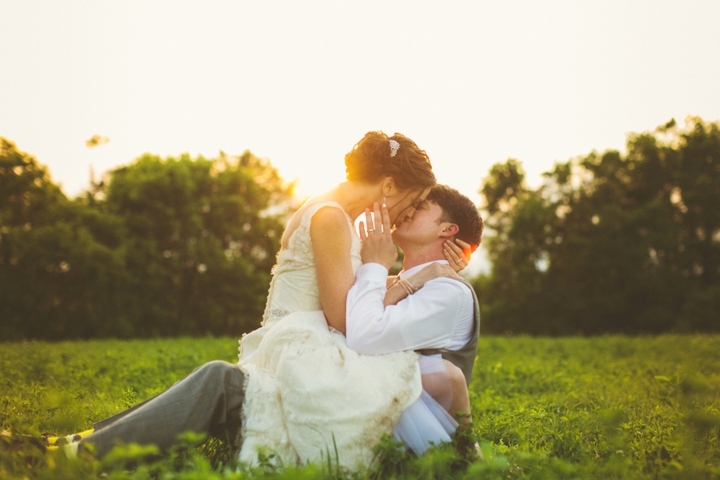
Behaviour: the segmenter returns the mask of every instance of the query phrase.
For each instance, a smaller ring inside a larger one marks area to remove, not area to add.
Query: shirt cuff
[[[388,269],[384,266],[378,263],[366,263],[361,266],[357,271],[356,278],[359,279],[364,278],[364,279],[380,281],[384,283],[387,281],[388,273]]]

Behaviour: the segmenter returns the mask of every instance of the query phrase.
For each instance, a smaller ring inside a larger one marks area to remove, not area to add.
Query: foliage
[[[484,331],[542,334],[654,333],[672,331],[719,331],[720,293],[720,185],[720,125],[692,117],[686,130],[680,130],[672,121],[653,132],[629,136],[626,156],[612,150],[557,164],[538,189],[528,188],[519,162],[513,159],[493,167],[482,187],[487,212],[486,225],[496,233],[486,243],[493,273],[474,280],[481,297]]]
[[[285,185],[272,165],[246,152],[237,159],[222,154],[218,160],[184,157],[166,159],[145,155],[129,166],[114,171],[106,191],[106,199],[100,208],[123,219],[126,230],[126,269],[135,281],[131,287],[132,315],[121,320],[129,323],[135,335],[170,335],[203,333],[236,334],[256,328],[262,314],[271,270],[284,226],[283,219],[291,199],[292,188]]]
[[[442,478],[539,479],[718,478],[720,474],[720,336],[674,336],[647,338],[606,337],[557,339],[516,337],[481,339],[479,355],[470,389],[475,432],[481,440],[485,462],[466,463],[450,446],[439,447],[422,458],[414,458],[387,438],[376,448],[377,461],[366,470],[354,474],[337,467],[330,456],[327,465],[277,468],[269,463],[256,469],[237,469],[232,456],[223,445],[215,441],[198,450],[188,447],[197,440],[191,434],[169,457],[147,459],[148,449],[125,445],[102,463],[85,458],[70,462],[61,455],[43,455],[29,440],[24,443],[18,435],[52,431],[64,434],[88,428],[92,423],[162,391],[199,364],[214,359],[235,360],[235,339],[194,339],[47,343],[29,342],[0,345],[0,429],[16,432],[16,445],[0,436],[0,478],[96,478],[104,473],[109,478],[298,478],[317,479]]]
[[[47,339],[205,334],[238,334],[255,328],[262,314],[271,269],[292,197],[292,185],[286,185],[271,165],[247,152],[236,158],[222,154],[216,159],[182,157],[162,159],[148,154],[116,170],[84,196],[69,201],[49,178],[46,170],[32,157],[17,150],[13,144],[3,139],[0,162],[0,339],[38,338]]]

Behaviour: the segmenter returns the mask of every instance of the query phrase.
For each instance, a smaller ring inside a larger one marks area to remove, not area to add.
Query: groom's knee
[[[199,377],[200,380],[207,383],[220,383],[228,386],[233,385],[242,387],[244,376],[242,372],[236,364],[232,364],[224,361],[216,360],[204,364],[195,371],[193,376]]]

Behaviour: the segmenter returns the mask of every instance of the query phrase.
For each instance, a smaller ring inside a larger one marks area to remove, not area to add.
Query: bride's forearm
[[[394,305],[408,296],[407,291],[398,283],[390,286],[386,292],[384,299],[384,306]]]
[[[384,306],[394,305],[419,289],[419,286],[414,285],[414,282],[409,281],[408,279],[397,276],[387,289],[384,301]],[[417,279],[417,274],[409,278],[414,279]]]
[[[388,277],[388,285],[384,301],[384,306],[394,305],[405,298],[423,287],[425,283],[436,278],[445,277],[453,278],[458,276],[449,266],[437,263],[432,263],[410,277],[405,278],[400,276]]]

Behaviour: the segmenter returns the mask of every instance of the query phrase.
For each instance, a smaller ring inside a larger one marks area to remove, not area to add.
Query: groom
[[[470,288],[455,280],[437,279],[431,281],[411,295],[391,307],[383,308],[387,268],[366,251],[365,265],[358,271],[357,282],[348,295],[347,337],[349,346],[362,353],[375,354],[392,351],[424,349],[422,355],[440,354],[460,367],[468,382],[475,354],[479,321],[476,299]],[[175,441],[178,434],[187,431],[203,432],[230,442],[235,447],[240,447],[241,412],[244,395],[244,375],[236,365],[219,360],[203,365],[159,395],[94,425],[94,433],[66,447],[66,451],[92,443],[95,456],[102,457],[119,441],[126,443],[154,444],[166,451]],[[418,210],[399,225],[392,236],[405,253],[405,271],[400,278],[408,276],[432,262],[446,263],[442,253],[444,241],[458,238],[470,244],[473,249],[480,243],[482,220],[471,201],[449,187],[436,185]],[[427,423],[412,411],[415,403],[401,417],[400,424]],[[442,436],[425,429],[421,433],[422,445],[443,440]],[[400,280],[393,288],[405,288]],[[396,431],[396,438],[406,439]]]
[[[405,410],[393,432],[395,438],[406,443],[416,454],[421,454],[433,444],[448,440],[456,425],[451,416],[449,424],[444,421],[445,410],[469,414],[470,409],[467,391],[476,354],[479,331],[479,315],[477,299],[471,286],[448,267],[451,277],[438,277],[425,283],[418,289],[415,273],[422,278],[422,270],[447,264],[443,251],[446,240],[464,240],[473,250],[480,244],[483,227],[482,219],[472,201],[455,190],[443,185],[436,185],[413,214],[398,224],[392,234],[392,239],[404,252],[403,270],[390,288],[386,288],[388,269],[397,255],[387,255],[379,245],[377,226],[368,229],[368,238],[363,240],[362,265],[356,275],[356,281],[348,293],[347,302],[346,336],[348,346],[359,353],[372,355],[414,350],[423,355],[420,360],[424,388],[446,408],[429,413],[433,404],[424,392],[420,399]],[[452,372],[448,375],[439,355],[458,367],[464,377],[454,382]],[[385,305],[386,295],[406,296],[393,305]],[[425,379],[439,377],[431,391]]]

